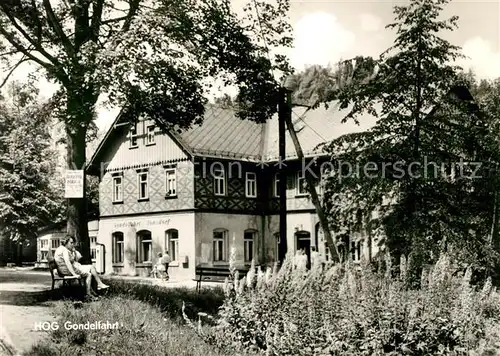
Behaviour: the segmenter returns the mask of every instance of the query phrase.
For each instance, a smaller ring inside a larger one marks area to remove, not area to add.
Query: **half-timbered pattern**
[[[100,212],[98,242],[104,246],[105,273],[148,275],[156,262],[158,253],[168,251],[173,260],[169,272],[172,279],[194,278],[196,265],[203,264],[213,266],[229,264],[231,248],[235,248],[237,265],[249,265],[254,258],[259,265],[276,261],[279,244],[279,198],[278,128],[276,116],[263,125],[239,120],[231,109],[208,106],[203,124],[184,131],[161,132],[153,123],[146,120],[131,123],[118,116],[89,163],[88,172],[100,176]],[[345,113],[333,105],[328,109],[309,111],[294,109],[294,124],[307,161],[302,163],[297,160],[291,138],[287,136],[286,178],[287,182],[287,244],[293,251],[314,246],[324,255],[328,253],[313,205],[304,187],[303,170],[311,158],[318,158],[317,163],[309,168],[320,176],[320,163],[326,159],[318,145],[345,133],[360,130],[359,126],[339,123]],[[355,242],[353,256],[356,261],[360,258],[366,246]],[[365,121],[365,127],[376,122],[369,116]]]

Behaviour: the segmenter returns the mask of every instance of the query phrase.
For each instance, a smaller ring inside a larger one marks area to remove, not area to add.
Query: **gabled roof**
[[[173,130],[168,133],[189,156],[195,156],[244,160],[255,162],[263,160],[278,160],[278,119],[277,114],[263,124],[259,124],[236,117],[235,110],[214,105],[207,105],[203,123],[179,132]],[[307,110],[301,107],[295,107],[292,111],[292,121],[296,130],[299,141],[306,156],[323,154],[317,146],[323,143],[328,142],[346,133],[364,131],[375,123],[375,117],[367,115],[360,118],[361,125],[359,126],[350,121],[344,124],[340,122],[348,112],[348,109],[338,110],[338,103],[332,102],[327,110],[323,106],[314,110]],[[99,160],[106,149],[119,135],[123,135],[130,125],[120,112],[91,158],[88,165],[88,171],[95,174],[99,168]],[[296,157],[295,148],[288,132],[286,138],[286,150],[288,158]]]
[[[240,120],[233,109],[221,107],[216,105],[207,105],[203,123],[179,132],[169,131],[168,135],[184,150],[189,157],[195,156],[244,160],[256,162],[277,160],[279,156],[278,135],[278,119],[277,114],[263,124],[259,124],[246,120]],[[329,102],[328,109],[321,105],[318,109],[311,110],[300,107],[294,107],[292,111],[292,120],[300,143],[305,156],[319,155],[324,154],[318,146],[331,141],[345,134],[365,131],[374,126],[377,120],[374,116],[367,114],[358,115],[359,126],[352,120],[342,123],[342,119],[347,115],[351,107],[340,110],[338,101]],[[87,165],[89,173],[94,174],[98,171],[100,157],[118,135],[123,135],[129,125],[121,111]],[[287,130],[286,139],[286,155],[289,160],[297,157],[289,132]],[[467,88],[457,86],[452,91],[462,100],[468,101],[473,99]]]
[[[260,160],[261,150],[262,133],[265,124],[259,124],[246,120],[241,120],[236,117],[234,110],[213,105],[206,106],[205,118],[203,124],[182,132],[178,134],[180,139],[189,149],[194,155],[205,156],[217,156],[255,160]]]

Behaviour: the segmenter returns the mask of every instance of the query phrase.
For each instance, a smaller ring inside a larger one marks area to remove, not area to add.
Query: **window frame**
[[[274,178],[274,185],[273,190],[274,190],[273,194],[275,198],[279,198],[280,196],[280,191],[279,187],[280,177],[279,173],[275,173]]]
[[[139,264],[151,264],[153,261],[153,249],[152,251],[153,245],[152,232],[148,230],[141,230],[136,233],[136,262]],[[146,259],[144,246],[146,242],[149,246],[149,259]],[[148,233],[149,235],[149,239],[144,239]]]
[[[217,196],[226,196],[227,189],[226,184],[226,171],[224,166],[223,166],[219,168],[215,168],[214,172],[213,176],[214,180],[214,195]],[[222,172],[222,176],[216,176],[215,171],[220,171]],[[218,192],[218,187],[222,188],[222,192]],[[219,182],[219,180],[221,182],[219,187],[218,183]]]
[[[296,174],[296,196],[302,197],[303,196],[307,196],[310,194],[309,193],[303,184],[299,184],[302,179],[306,185],[307,183],[305,176],[305,172],[304,174],[301,169]],[[305,192],[301,192],[301,187],[304,187]]]
[[[120,231],[116,231],[112,233],[112,264],[123,264],[124,262],[124,254],[125,256],[124,249],[124,233]],[[117,249],[117,248],[120,244],[121,245],[121,249]],[[118,252],[120,252],[119,256],[118,257]]]
[[[243,241],[244,243],[243,249],[244,253],[244,260],[245,264],[250,264],[255,257],[255,250],[257,231],[254,229],[248,229],[244,231]],[[247,238],[247,234],[251,234],[251,238]]]
[[[138,147],[138,137],[139,139],[138,130],[138,126],[137,124],[133,124],[129,131],[129,149],[139,148]],[[135,141],[135,145],[134,143]]]
[[[248,198],[257,198],[257,174],[254,172],[246,172],[245,177],[245,196]],[[250,188],[253,188],[253,195],[251,191],[252,189]],[[254,176],[251,179],[250,176]],[[251,186],[249,185],[253,185],[253,187]]]
[[[177,195],[177,168],[175,167],[168,167],[166,168],[165,169],[165,196],[166,198],[171,197],[176,197]],[[169,193],[169,183],[168,176],[169,178],[169,173],[173,172],[173,178],[174,176],[173,182],[174,188],[174,192],[173,194]]]
[[[176,262],[177,264],[180,260],[179,253],[179,233],[178,229],[176,229],[172,228],[165,231],[165,249],[168,250],[172,262]],[[174,232],[178,235],[174,238],[169,235]],[[172,246],[174,246],[173,250]]]
[[[212,259],[213,263],[227,263],[229,259],[229,252],[228,254],[229,245],[228,241],[229,231],[226,229],[221,228],[217,228],[212,231]],[[222,241],[222,259],[220,259],[216,258],[216,252],[215,243],[219,241]],[[217,237],[216,239],[215,235],[217,233],[222,233],[222,237],[221,238]]]
[[[154,124],[150,124],[146,126],[145,142],[145,146],[151,146],[156,144],[155,138],[156,134],[156,125]],[[152,137],[152,140],[150,140],[150,137]],[[152,131],[149,130],[152,128]]]
[[[115,203],[122,203],[123,201],[123,175],[119,173],[115,173],[112,177],[112,202]],[[117,186],[121,187],[120,188],[119,195],[120,193],[120,199],[117,199],[117,196],[115,195]],[[116,184],[116,180],[120,179],[120,184]]]
[[[149,172],[147,171],[138,171],[137,173],[137,177],[138,197],[138,201],[148,200],[149,198]],[[145,183],[146,187],[145,192],[146,193],[144,197],[141,196],[141,193],[142,189],[141,183]],[[141,177],[145,175],[146,176],[146,180],[145,181],[141,181]]]

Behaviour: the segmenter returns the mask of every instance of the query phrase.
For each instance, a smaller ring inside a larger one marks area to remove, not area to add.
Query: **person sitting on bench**
[[[110,287],[103,283],[93,265],[83,265],[78,262],[82,257],[80,253],[75,250],[74,239],[71,235],[68,235],[62,239],[62,243],[55,251],[53,256],[59,272],[62,275],[74,276],[79,275],[86,280],[87,297],[92,298],[96,298],[97,296],[91,288],[91,280],[93,276],[97,283],[97,289],[100,290],[108,288]]]

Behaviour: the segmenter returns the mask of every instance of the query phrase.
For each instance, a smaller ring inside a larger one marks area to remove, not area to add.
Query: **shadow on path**
[[[41,306],[50,307],[51,302],[63,300],[83,300],[84,296],[84,290],[81,291],[76,288],[71,289],[59,288],[60,289],[50,290],[34,291],[30,292],[26,291],[0,291],[0,304],[4,305],[27,306]]]

